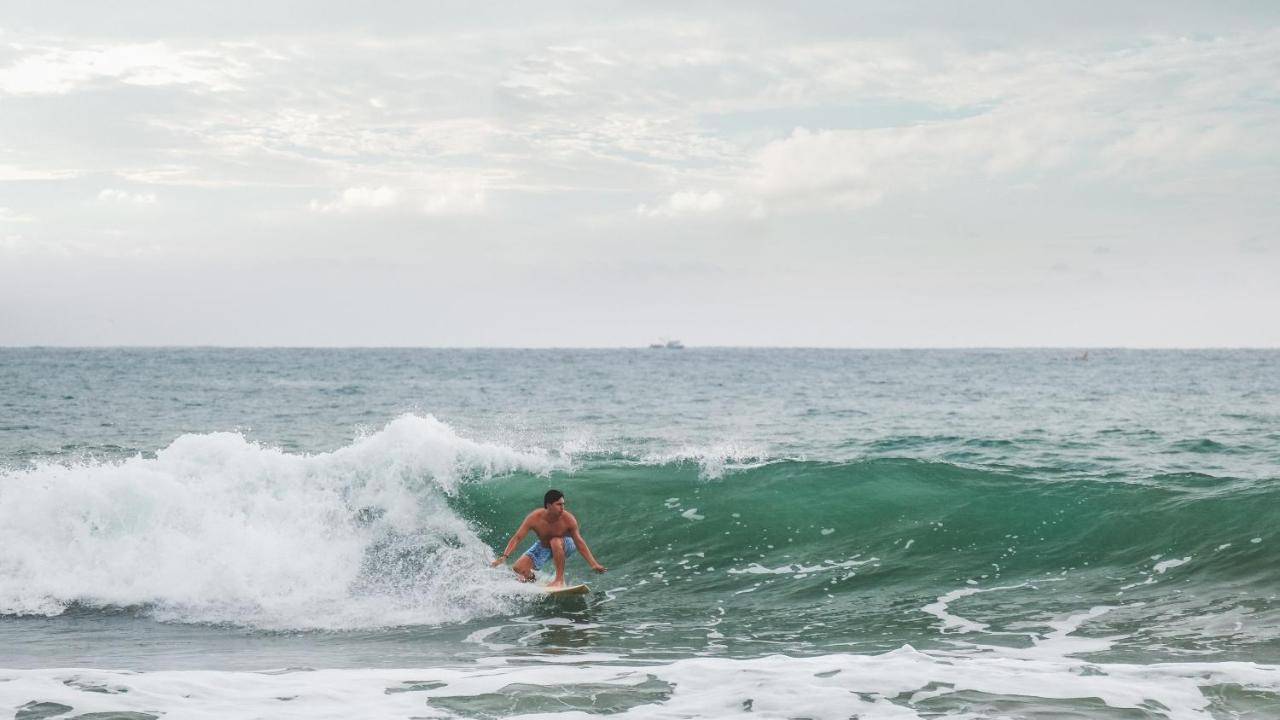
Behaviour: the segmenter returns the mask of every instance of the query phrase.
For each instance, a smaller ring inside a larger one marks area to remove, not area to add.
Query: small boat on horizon
[[[649,349],[684,349],[683,343],[677,339],[670,340],[665,340],[650,344]]]

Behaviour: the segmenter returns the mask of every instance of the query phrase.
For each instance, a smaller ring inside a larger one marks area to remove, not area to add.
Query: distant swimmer
[[[540,569],[549,559],[554,561],[556,577],[549,587],[563,586],[565,581],[564,571],[566,558],[576,551],[580,552],[593,570],[598,573],[604,573],[607,569],[596,561],[580,533],[577,519],[565,509],[564,493],[554,489],[545,492],[543,508],[532,511],[524,520],[509,542],[503,554],[492,562],[493,567],[503,564],[531,529],[539,539],[511,567],[524,582],[532,582],[535,577],[534,572]]]

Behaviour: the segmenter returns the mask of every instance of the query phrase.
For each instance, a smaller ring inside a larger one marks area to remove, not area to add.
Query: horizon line
[[[655,348],[644,345],[550,345],[541,346],[521,345],[293,345],[145,344],[34,344],[18,345],[0,344],[0,350],[470,350],[644,350],[674,352],[705,350],[838,350],[883,351],[995,350],[1134,351],[1154,350],[1177,351],[1258,350],[1280,350],[1280,345],[1242,345],[1164,346],[1116,345],[1080,346],[1064,345],[964,345],[902,346],[877,345],[859,346],[781,345],[697,345],[678,348]]]

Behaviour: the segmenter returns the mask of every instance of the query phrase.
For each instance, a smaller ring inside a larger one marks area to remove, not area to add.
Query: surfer
[[[534,572],[539,569],[550,559],[554,560],[556,575],[549,587],[564,586],[565,559],[575,551],[579,552],[596,573],[604,573],[607,569],[596,561],[580,533],[578,523],[573,514],[565,510],[564,494],[558,490],[552,489],[545,492],[543,508],[530,512],[509,542],[503,554],[493,561],[492,567],[502,565],[529,531],[533,531],[539,539],[512,566],[513,571],[525,582],[532,582],[535,577]]]

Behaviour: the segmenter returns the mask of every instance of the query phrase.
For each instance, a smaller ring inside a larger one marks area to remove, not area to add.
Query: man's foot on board
[[[546,587],[550,589],[559,588],[565,587],[565,583],[563,579],[550,582]]]

